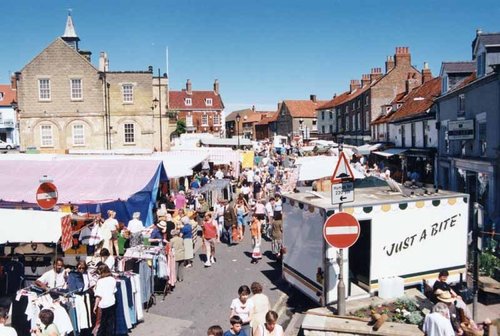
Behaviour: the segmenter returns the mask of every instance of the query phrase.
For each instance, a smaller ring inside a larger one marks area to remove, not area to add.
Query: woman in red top
[[[204,217],[202,225],[203,231],[203,243],[205,247],[206,255],[206,261],[204,265],[207,267],[210,267],[212,263],[216,263],[215,256],[215,241],[219,239],[218,234],[217,223],[212,217],[212,212],[207,212]]]

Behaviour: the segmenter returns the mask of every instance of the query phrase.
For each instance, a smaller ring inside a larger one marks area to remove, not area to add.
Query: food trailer
[[[355,201],[343,204],[343,211],[351,214],[360,222],[360,236],[356,243],[343,253],[344,280],[347,289],[346,294],[347,299],[372,295],[389,279],[395,277],[403,279],[405,287],[422,283],[422,279],[435,280],[441,269],[447,269],[450,274],[449,281],[457,280],[466,273],[469,198],[467,194],[432,189],[404,190],[395,191],[386,186],[377,187],[355,188]],[[283,261],[283,275],[289,283],[320,304],[328,305],[337,301],[337,287],[339,268],[337,261],[337,249],[329,246],[323,238],[323,225],[329,216],[339,211],[338,205],[332,205],[330,193],[303,191],[298,193],[291,193],[283,196],[284,244],[286,251]]]

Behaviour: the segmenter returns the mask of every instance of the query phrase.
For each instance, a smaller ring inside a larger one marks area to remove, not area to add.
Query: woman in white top
[[[7,336],[16,336],[18,335],[15,329],[11,327],[5,326],[8,316],[8,309],[3,307],[0,307],[0,335]]]
[[[101,261],[108,266],[108,268],[112,271],[114,270],[115,266],[115,259],[112,255],[111,257],[109,250],[105,248],[102,248],[100,252]]]
[[[230,313],[230,317],[236,315],[240,317],[242,321],[242,329],[246,335],[250,335],[250,322],[252,318],[253,305],[252,301],[248,299],[250,294],[250,289],[247,285],[243,285],[239,287],[238,292],[239,297],[232,300],[231,306],[230,307],[231,311]]]
[[[278,315],[275,311],[269,310],[266,314],[265,318],[266,322],[260,325],[256,328],[255,327],[252,336],[285,336],[282,326],[276,323],[278,319]]]
[[[112,255],[114,255],[114,249],[116,253],[117,256],[119,251],[118,248],[118,236],[119,224],[117,220],[115,219],[116,213],[116,212],[112,210],[108,210],[107,215],[108,213],[108,218],[105,220],[104,225],[110,232],[111,233],[111,237],[109,241],[109,250]]]
[[[97,334],[98,336],[111,335],[115,335],[115,303],[116,281],[113,277],[110,270],[107,265],[102,264],[98,267],[97,271],[100,277],[96,284],[94,292],[95,294],[95,298],[94,313],[97,313],[98,308],[101,312],[101,316],[100,325]]]

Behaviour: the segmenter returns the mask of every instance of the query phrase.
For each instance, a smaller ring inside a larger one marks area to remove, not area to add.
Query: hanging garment
[[[131,278],[134,286],[134,296],[135,308],[137,316],[137,321],[143,321],[144,319],[143,307],[143,303],[141,287],[141,279],[139,275],[138,274],[134,274]]]
[[[116,302],[114,307],[115,311],[115,335],[125,335],[128,333],[128,329],[127,324],[125,319],[125,315],[123,307],[123,293],[121,289],[121,285],[122,285],[121,281],[117,281],[116,286],[117,292],[116,290],[115,296]]]

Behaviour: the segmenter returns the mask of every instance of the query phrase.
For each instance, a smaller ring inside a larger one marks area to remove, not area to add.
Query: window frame
[[[208,127],[209,125],[209,119],[208,114],[202,114],[201,119],[201,126],[204,127]],[[205,120],[206,118],[206,122],[205,124]]]
[[[134,102],[134,85],[130,83],[126,83],[122,84],[122,100],[123,104],[133,104]],[[130,92],[128,92],[127,88],[130,88]]]
[[[54,147],[54,143],[53,126],[49,124],[43,124],[41,125],[40,126],[40,147]],[[44,134],[44,129],[46,130],[50,130],[50,138],[48,134]],[[47,141],[49,142],[44,142]]]
[[[192,106],[192,98],[184,98],[184,104],[187,106]]]
[[[186,127],[193,127],[194,125],[193,120],[193,116],[191,115],[186,115]],[[187,121],[189,120],[190,122]]]
[[[38,93],[39,95],[38,100],[41,101],[51,101],[51,87],[50,78],[39,78],[38,81]],[[42,87],[42,82],[45,82],[46,80],[47,86],[46,88]],[[47,97],[43,97],[44,93],[43,95],[42,90],[45,90],[47,95]]]
[[[208,106],[213,106],[213,99],[211,98],[206,98],[205,101],[205,105]]]
[[[85,146],[85,125],[81,123],[77,123],[72,125],[72,140],[73,146]],[[81,134],[77,134],[76,129],[77,127],[81,127]],[[81,136],[81,143],[79,143],[76,141],[77,137],[80,138]]]
[[[216,126],[220,126],[221,124],[221,118],[218,113],[215,113],[213,116],[213,125]]]
[[[124,135],[124,144],[128,144],[128,145],[137,143],[136,142],[135,139],[135,124],[132,122],[127,122],[129,123],[124,123],[124,129],[123,127]],[[130,138],[130,137],[132,137],[131,141]],[[129,137],[128,139],[126,138]]]
[[[457,116],[464,116],[465,114],[465,105],[466,103],[465,98],[465,94],[459,94],[457,98],[458,98],[458,103]]]
[[[71,101],[83,101],[83,80],[80,78],[71,78],[70,81],[70,97]],[[79,81],[79,88],[74,86],[75,81]],[[79,89],[79,97],[75,97],[75,95],[74,94],[78,92]]]

